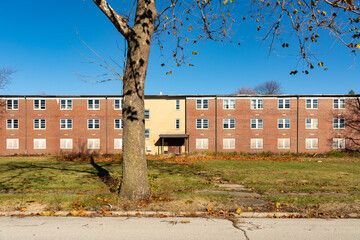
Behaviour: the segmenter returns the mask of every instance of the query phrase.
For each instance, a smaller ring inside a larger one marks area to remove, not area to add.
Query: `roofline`
[[[145,98],[150,99],[176,98],[193,98],[200,97],[198,98],[211,97],[213,98],[218,97],[228,97],[247,98],[251,97],[256,98],[260,97],[265,98],[270,98],[277,97],[281,98],[292,97],[360,97],[360,94],[348,95],[350,94],[285,94],[263,95],[240,95],[236,94],[212,95],[193,94],[189,95],[145,95]],[[3,98],[119,98],[124,96],[122,95],[0,95],[0,99]]]

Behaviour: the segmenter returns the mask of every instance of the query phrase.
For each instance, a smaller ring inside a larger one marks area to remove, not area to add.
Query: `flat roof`
[[[189,134],[161,134],[160,133],[159,138],[188,138],[189,136]]]

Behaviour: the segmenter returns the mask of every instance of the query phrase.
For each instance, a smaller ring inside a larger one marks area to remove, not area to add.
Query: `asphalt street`
[[[94,218],[82,217],[0,217],[0,240],[17,239],[21,240],[28,239],[78,239],[82,240],[101,239],[144,239],[148,240],[155,239],[202,239],[206,240],[217,239],[236,240],[275,239],[293,240],[302,239],[313,239],[360,240],[360,219],[278,219],[256,218],[241,218],[234,224],[230,220],[222,219],[190,218],[181,217],[177,218],[143,218],[133,217],[129,218],[123,217],[96,217]]]

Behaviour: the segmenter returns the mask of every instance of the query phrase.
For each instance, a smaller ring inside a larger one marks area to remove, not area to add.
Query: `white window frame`
[[[235,129],[236,125],[236,120],[234,119],[223,119],[223,129]]]
[[[176,130],[180,129],[180,119],[175,119],[175,129],[178,129]]]
[[[122,110],[123,103],[123,99],[114,99],[114,110]],[[117,102],[118,100],[118,104]]]
[[[6,129],[17,130],[19,129],[19,120],[17,119],[6,119]],[[9,123],[10,124],[10,128],[9,125]],[[10,120],[10,123],[9,122]]]
[[[251,138],[250,141],[250,149],[263,149],[263,138]],[[251,146],[255,145],[255,147],[253,147]],[[254,143],[256,144],[253,144]]]
[[[33,145],[34,149],[46,149],[46,139],[42,138],[34,138],[33,141]],[[42,140],[44,144],[40,144],[40,143]],[[43,145],[43,147],[40,146]]]
[[[150,129],[145,129],[145,139],[150,139]]]
[[[251,109],[255,110],[259,109],[263,109],[263,103],[264,103],[263,99],[259,98],[253,98],[255,99],[251,99],[250,103],[251,107]]]
[[[208,110],[209,108],[209,99],[196,99],[196,109],[199,110]]]
[[[6,139],[6,149],[12,150],[17,149],[19,149],[19,139],[15,138],[10,138]]]
[[[209,129],[209,120],[207,119],[196,119],[196,129]],[[197,126],[201,125],[200,126],[200,127]]]
[[[175,102],[175,110],[180,110],[180,99],[176,99]]]
[[[60,119],[60,129],[72,129],[73,127],[73,120],[71,119]],[[64,123],[61,122],[64,121]],[[71,127],[68,126],[70,125]]]
[[[333,121],[333,129],[345,129],[346,125],[346,121],[345,118],[334,118]],[[342,122],[343,120],[343,124]]]
[[[100,129],[100,119],[87,119],[87,125],[88,129],[95,130],[93,129],[98,130]],[[98,123],[96,123],[96,120],[98,120]],[[90,125],[92,124],[92,126],[90,129]],[[98,128],[96,127],[98,124]]]
[[[278,149],[290,149],[291,147],[291,142],[290,138],[278,138]]]
[[[195,144],[196,149],[208,149],[209,147],[209,142],[208,138],[196,138],[196,146]]]
[[[333,109],[345,109],[346,107],[346,99],[344,98],[334,98],[333,101]]]
[[[290,109],[291,107],[291,100],[288,98],[279,98],[278,101],[278,109]],[[289,101],[288,102],[288,104],[285,102]],[[286,106],[288,105],[288,107]]]
[[[33,109],[36,110],[46,110],[46,100],[44,99],[34,99],[33,102]],[[38,107],[36,106],[37,104],[38,106]]]
[[[87,102],[87,109],[90,110],[100,110],[100,99],[88,99]],[[96,103],[97,102],[99,103]]]
[[[319,142],[318,138],[305,138],[305,148],[308,149],[318,149],[319,147]],[[309,148],[307,142],[309,142],[310,147]]]
[[[229,98],[225,99],[223,99],[223,109],[228,110],[234,110],[236,108],[236,104],[235,99]]]
[[[114,129],[123,129],[123,119],[114,119]],[[117,122],[118,120],[118,124]],[[118,126],[120,127],[117,127]]]
[[[145,109],[145,120],[150,120],[150,109]]]
[[[333,138],[333,149],[345,149],[346,147],[346,142],[345,138]]]
[[[71,138],[60,138],[60,149],[73,149],[73,139]]]
[[[305,128],[308,129],[318,129],[319,121],[317,118],[308,118],[306,119],[305,120]],[[312,127],[316,124],[314,123],[315,119],[317,121],[316,126],[317,127]],[[307,121],[311,120],[310,121],[310,122]]]
[[[38,130],[40,129],[44,129],[42,130],[46,129],[46,119],[34,119],[33,123],[33,125],[34,123],[33,128]],[[35,126],[38,125],[38,127]],[[44,126],[44,127],[41,126],[45,125]],[[39,123],[36,123],[37,122]]]
[[[264,123],[263,119],[250,119],[250,128],[253,129],[263,129],[263,125]],[[254,125],[255,123],[255,127],[253,127],[253,123]],[[253,122],[254,120],[254,123]]]
[[[235,138],[223,138],[223,149],[236,149],[236,142]],[[233,145],[232,143],[233,140]]]
[[[319,101],[319,99],[315,98],[306,98],[305,103],[306,110],[307,109],[318,109]]]
[[[100,138],[91,138],[87,139],[87,149],[92,150],[97,150],[101,149],[101,147]],[[97,144],[95,143],[98,142],[98,147],[96,147]]]
[[[73,106],[73,100],[71,99],[60,99],[60,110],[72,110]],[[65,102],[63,105],[62,101],[66,101]]]
[[[114,138],[114,149],[122,150],[122,138]],[[120,143],[117,143],[118,142]]]
[[[290,119],[288,118],[286,119],[278,119],[278,129],[290,129],[291,125],[290,124]],[[287,121],[288,119],[288,123],[287,122],[286,124]],[[288,126],[287,128],[287,124],[288,124]]]
[[[6,110],[19,110],[19,100],[17,99],[10,99],[6,100]],[[9,109],[9,105],[11,106]],[[16,104],[15,103],[16,100]],[[9,103],[10,101],[10,105]],[[16,106],[16,109],[15,107]]]

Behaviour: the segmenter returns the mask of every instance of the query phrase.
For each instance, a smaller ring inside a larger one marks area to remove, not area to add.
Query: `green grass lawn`
[[[49,210],[94,209],[102,208],[110,204],[116,209],[139,209],[181,211],[189,211],[204,210],[206,206],[210,206],[221,209],[235,209],[238,204],[238,200],[235,196],[217,194],[195,193],[194,190],[208,189],[219,190],[217,183],[226,182],[242,184],[253,191],[264,195],[263,199],[284,204],[288,204],[297,208],[304,208],[309,205],[323,204],[356,205],[360,206],[360,160],[356,158],[332,158],[314,159],[287,162],[275,161],[260,161],[216,160],[185,162],[174,162],[155,160],[148,160],[150,185],[154,195],[150,203],[145,205],[131,202],[118,198],[116,192],[121,176],[121,162],[96,162],[97,168],[89,162],[79,162],[57,161],[55,157],[0,157],[0,210],[11,210],[38,204]],[[276,196],[281,193],[338,193],[349,194],[345,196]],[[112,181],[105,181],[99,177],[99,168],[109,172]]]

